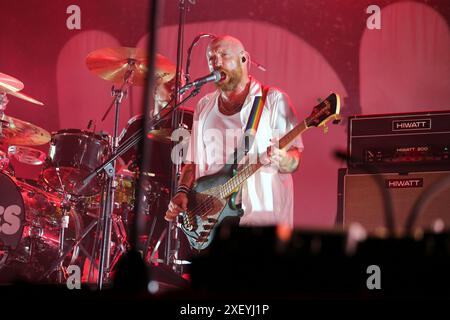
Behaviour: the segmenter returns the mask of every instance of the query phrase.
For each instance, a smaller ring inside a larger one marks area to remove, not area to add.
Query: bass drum
[[[45,274],[54,274],[52,269],[54,262],[59,258],[60,234],[60,226],[64,211],[62,205],[62,199],[57,195],[45,191],[31,181],[20,180],[0,172],[0,209],[5,208],[13,213],[0,215],[0,223],[2,227],[0,233],[1,240],[4,245],[0,266],[0,282],[11,281],[18,279],[32,282],[52,280],[40,278]],[[69,223],[68,228],[64,230],[64,250],[69,250],[81,234],[83,227],[82,218],[72,210],[67,213],[69,217]],[[63,266],[77,264],[79,247],[74,246],[63,262]]]
[[[65,129],[52,134],[49,151],[42,175],[44,182],[53,189],[59,192],[66,192],[72,195],[79,196],[91,196],[100,193],[103,180],[97,176],[85,186],[83,186],[83,180],[98,167],[104,163],[111,153],[107,135],[101,135],[91,132],[74,129]]]

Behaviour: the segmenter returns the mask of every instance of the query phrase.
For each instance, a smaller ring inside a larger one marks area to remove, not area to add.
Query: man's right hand
[[[165,216],[165,220],[169,221],[173,221],[180,213],[185,211],[187,210],[188,200],[187,194],[183,192],[178,192],[171,200],[168,206],[168,210],[166,212]]]

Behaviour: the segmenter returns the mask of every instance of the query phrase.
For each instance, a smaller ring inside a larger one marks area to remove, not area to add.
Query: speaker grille
[[[344,178],[344,201],[343,205],[344,219],[344,225],[348,225],[353,222],[358,222],[364,226],[367,230],[372,232],[381,227],[384,227],[384,208],[383,189],[387,189],[391,196],[393,213],[396,231],[400,232],[404,230],[406,220],[416,202],[427,188],[450,175],[450,171],[443,171],[441,172],[417,172],[406,175],[394,174],[381,174],[383,184],[372,174],[358,174],[346,175]],[[447,185],[445,189],[437,193],[432,195],[432,199],[419,215],[416,221],[415,227],[419,226],[425,229],[431,228],[434,222],[439,219],[443,221],[446,229],[450,229],[450,185]]]

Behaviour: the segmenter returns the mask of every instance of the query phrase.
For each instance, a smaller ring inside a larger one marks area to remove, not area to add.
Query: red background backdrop
[[[299,119],[305,118],[319,98],[324,98],[331,90],[340,93],[343,98],[343,115],[406,112],[450,109],[450,35],[448,22],[450,18],[450,2],[443,0],[415,1],[317,0],[243,1],[221,0],[196,0],[187,13],[184,53],[197,33],[231,34],[241,39],[253,58],[267,68],[267,73],[254,68],[250,72],[263,83],[280,87],[288,93],[297,111]],[[24,92],[46,103],[44,108],[11,97],[6,114],[35,124],[51,132],[61,129],[74,128],[85,129],[90,119],[96,121],[97,129],[112,133],[113,113],[101,124],[100,119],[111,100],[110,93],[111,84],[91,74],[85,66],[85,59],[88,53],[99,48],[121,46],[146,46],[149,0],[55,1],[30,0],[0,3],[0,41],[0,71],[20,79],[25,85]],[[300,170],[294,174],[296,202],[294,218],[296,225],[325,227],[334,224],[337,199],[337,169],[345,165],[333,158],[332,154],[335,149],[346,149],[346,121],[340,125],[330,127],[328,135],[323,135],[320,130],[310,130],[303,135],[305,150]],[[166,1],[160,16],[159,45],[157,51],[175,62],[178,18],[178,1]],[[142,88],[134,87],[121,108],[121,130],[133,115],[142,113]],[[193,52],[191,73],[194,78],[208,74],[204,50],[208,40],[202,40]],[[381,7],[381,30],[368,30],[366,8],[373,3]],[[70,30],[66,27],[67,7],[74,4],[81,8],[81,30]],[[36,177],[42,168],[15,163],[18,176]],[[48,144],[38,148],[47,153]],[[207,93],[212,87],[204,87],[201,92]]]

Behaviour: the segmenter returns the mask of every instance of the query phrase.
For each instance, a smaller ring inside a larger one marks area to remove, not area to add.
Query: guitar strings
[[[208,205],[212,204],[214,200],[212,197],[213,196],[217,198],[219,198],[223,199],[225,198],[221,195],[221,191],[220,190],[218,191],[220,192],[209,195],[207,200],[191,210],[185,211],[189,214],[190,213],[196,215],[197,215],[197,211],[205,209]],[[239,173],[243,173],[248,174],[250,170],[253,165],[254,164],[249,164],[244,168],[235,176],[228,181],[231,181],[237,177],[238,177]],[[231,190],[227,191],[228,190],[223,190],[225,194],[231,192]],[[261,164],[257,163],[258,167],[255,171],[259,168]],[[231,187],[228,187],[228,189],[231,189]],[[252,174],[254,173],[253,171]]]

